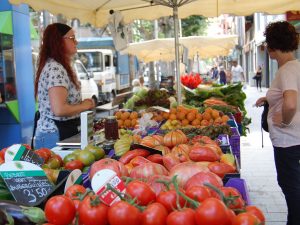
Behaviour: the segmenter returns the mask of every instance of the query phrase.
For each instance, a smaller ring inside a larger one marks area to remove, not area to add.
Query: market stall
[[[61,145],[51,150],[46,148],[31,150],[29,146],[17,144],[0,151],[1,198],[0,205],[0,213],[8,207],[14,208],[3,216],[3,222],[11,215],[15,221],[19,221],[12,212],[17,210],[29,224],[38,224],[38,221],[47,221],[54,224],[69,224],[74,220],[87,224],[177,224],[177,219],[181,214],[186,222],[190,218],[196,218],[191,224],[206,224],[210,221],[219,224],[230,224],[244,217],[250,217],[259,223],[265,220],[259,209],[251,204],[245,180],[240,178],[240,166],[236,149],[240,136],[236,124],[236,115],[229,111],[225,111],[226,107],[215,108],[217,104],[200,106],[193,103],[178,105],[170,100],[167,92],[143,90],[135,94],[124,104],[124,108],[115,112],[113,117],[103,118],[96,121],[92,112],[81,113],[82,128],[79,145],[75,146]],[[221,216],[223,222],[216,221],[216,215],[204,216],[213,207],[217,207],[216,213]],[[223,94],[230,88],[240,90],[238,85],[220,87]],[[208,93],[205,99],[200,101],[204,104],[213,103]],[[28,207],[30,214],[19,209],[21,205]],[[37,211],[39,216],[32,221],[32,214]],[[203,91],[199,85],[199,89],[189,90],[194,93]],[[217,91],[212,88],[206,92],[213,93]],[[127,215],[123,217],[121,211]],[[59,207],[64,204],[64,209]]]

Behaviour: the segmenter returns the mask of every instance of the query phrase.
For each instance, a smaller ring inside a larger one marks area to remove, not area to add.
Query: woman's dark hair
[[[52,58],[59,63],[65,68],[70,79],[73,84],[79,89],[80,87],[76,75],[71,66],[69,59],[66,58],[66,52],[63,40],[63,36],[70,30],[73,28],[65,24],[57,23],[52,24],[48,25],[44,32],[43,37],[40,48],[39,56],[38,61],[38,66],[36,74],[35,82],[34,86],[35,88],[35,96],[37,96],[38,90],[38,84],[41,73],[46,63],[47,59]]]
[[[279,22],[270,23],[266,28],[264,35],[266,38],[267,47],[272,50],[279,50],[283,52],[288,52],[293,51],[298,49],[299,39],[299,35],[296,31],[295,27],[288,22],[286,21],[277,21]]]

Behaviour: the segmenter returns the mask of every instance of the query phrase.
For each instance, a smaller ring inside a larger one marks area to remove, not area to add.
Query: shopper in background
[[[35,82],[35,95],[38,101],[38,109],[40,113],[40,117],[37,122],[37,126],[35,138],[35,148],[39,148],[44,147],[51,148],[55,146],[57,141],[65,139],[78,133],[80,124],[80,113],[84,111],[89,110],[95,107],[95,102],[91,99],[86,99],[82,101],[80,88],[80,84],[74,71],[71,66],[72,57],[77,51],[77,43],[74,32],[70,26],[59,23],[55,23],[47,26],[44,32],[39,54],[38,65]]]
[[[237,60],[233,60],[232,62],[231,75],[231,82],[234,83],[243,82],[245,81],[244,76],[244,71],[241,66],[237,63]]]
[[[142,87],[141,86],[139,79],[134,79],[132,82],[133,89],[132,90],[133,93],[136,93],[141,90]]]
[[[220,84],[221,84],[225,85],[226,83],[226,74],[224,70],[224,67],[222,66],[220,66],[220,70],[219,74],[220,80]]]
[[[256,81],[256,85],[258,91],[259,87],[261,92],[262,91],[261,87],[262,77],[262,68],[263,67],[259,66],[256,72],[256,74],[254,78]]]
[[[274,79],[265,97],[258,99],[255,105],[261,106],[266,100],[269,104],[268,123],[270,138],[274,147],[274,156],[277,173],[277,177],[278,183],[284,193],[288,210],[287,225],[299,225],[300,221],[300,143],[300,106],[299,102],[300,96],[300,62],[295,58],[294,51],[297,50],[299,42],[299,35],[291,24],[285,21],[268,24],[265,31],[267,49],[271,59],[275,59],[278,64],[278,70]]]

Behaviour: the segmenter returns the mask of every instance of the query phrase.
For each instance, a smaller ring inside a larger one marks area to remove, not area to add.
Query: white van
[[[116,70],[114,64],[114,58],[113,51],[109,49],[78,49],[77,54],[79,59],[84,65],[87,68],[88,72],[92,72],[94,75],[94,79],[98,85],[99,93],[99,101],[110,102],[112,98],[116,95]]]
[[[80,60],[75,60],[73,64],[73,67],[81,83],[81,88],[82,100],[89,98],[94,98],[98,103],[99,94],[98,87],[94,79],[93,78],[93,73],[88,73],[88,72]]]

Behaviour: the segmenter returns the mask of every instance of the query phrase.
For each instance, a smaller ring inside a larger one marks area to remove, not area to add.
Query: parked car
[[[93,73],[88,73],[88,72],[80,60],[75,60],[73,64],[74,69],[81,83],[81,86],[82,100],[89,98],[94,98],[98,103],[99,95],[98,87],[93,77]]]

